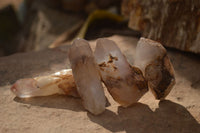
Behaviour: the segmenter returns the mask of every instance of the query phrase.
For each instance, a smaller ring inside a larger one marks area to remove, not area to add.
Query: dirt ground
[[[17,133],[21,132],[32,133],[57,133],[72,132],[103,133],[115,132],[138,133],[200,133],[200,57],[170,49],[168,49],[168,53],[176,72],[176,84],[166,100],[162,101],[155,100],[151,92],[146,93],[137,104],[128,108],[122,108],[115,102],[105,89],[105,91],[108,101],[107,107],[105,112],[99,116],[95,116],[86,111],[83,107],[80,99],[64,96],[55,95],[46,97],[39,97],[27,99],[19,99],[12,94],[9,89],[11,84],[18,79],[23,78],[32,77],[40,75],[45,75],[65,68],[69,68],[69,62],[67,58],[67,48],[70,46],[65,46],[57,48],[37,52],[22,53],[0,58],[0,133]],[[109,38],[116,41],[130,63],[132,63],[134,59],[135,47],[138,40],[135,38],[119,36],[113,36]],[[91,41],[93,49],[96,41]]]

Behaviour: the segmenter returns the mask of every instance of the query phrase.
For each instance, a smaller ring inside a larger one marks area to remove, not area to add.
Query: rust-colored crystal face
[[[135,67],[131,67],[127,60],[118,47],[115,43],[116,42],[103,38],[97,40],[97,45],[95,51],[95,58],[98,64],[99,64],[99,68],[102,79],[105,85],[115,101],[119,103],[121,105],[125,107],[129,106],[135,103],[146,93],[148,89],[147,84],[143,76],[141,71],[137,68]]]
[[[165,48],[159,43],[155,41],[153,41],[149,39],[141,38],[138,43],[136,49],[135,65],[141,69],[145,76],[145,78],[148,82],[149,87],[152,91],[156,99],[163,99],[168,95],[175,83],[175,80],[174,69],[172,65],[168,56],[167,57],[167,52]]]

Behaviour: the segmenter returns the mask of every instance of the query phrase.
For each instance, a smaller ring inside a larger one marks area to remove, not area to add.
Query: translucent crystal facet
[[[156,99],[162,99],[166,97],[169,93],[175,83],[175,81],[174,70],[169,58],[167,55],[166,49],[159,43],[155,41],[149,39],[141,38],[138,43],[136,49],[135,63],[134,64],[142,70],[148,83],[149,87],[152,91]]]
[[[18,97],[22,98],[26,98],[40,96],[46,96],[56,94],[63,94],[72,96],[77,97],[79,97],[79,95],[77,92],[76,86],[74,80],[71,69],[65,69],[63,70],[50,75],[44,76],[35,77],[35,78],[20,79],[15,82],[11,88],[11,91]]]
[[[97,64],[96,64],[93,53],[87,41],[83,39],[76,39],[73,43],[69,51],[69,57],[75,82],[77,86],[77,89],[83,101],[83,104],[86,109],[92,113],[97,115],[98,114],[102,113],[105,109],[106,100],[105,98],[104,91],[102,86],[100,77]]]
[[[95,51],[95,58],[98,64],[102,79],[110,94],[112,95],[113,99],[123,106],[126,107],[131,105],[136,102],[146,93],[148,89],[147,84],[143,76],[141,71],[138,68],[130,66],[125,57],[115,43],[116,42],[103,38],[97,40],[97,43]]]

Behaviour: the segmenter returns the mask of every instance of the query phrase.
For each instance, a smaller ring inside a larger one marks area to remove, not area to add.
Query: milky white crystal
[[[112,95],[113,99],[123,106],[126,107],[131,105],[136,102],[146,93],[148,89],[147,84],[143,76],[141,71],[138,68],[130,66],[130,65],[127,61],[127,60],[118,47],[115,43],[116,42],[103,38],[97,40],[97,43],[95,51],[95,58],[98,64],[99,64],[99,68],[101,75],[102,79],[110,94]]]
[[[89,111],[94,114],[96,115],[102,113],[105,109],[106,100],[105,97],[104,92],[99,73],[97,64],[96,64],[93,53],[87,41],[83,39],[76,39],[71,46],[69,50],[69,58],[71,65],[72,70],[76,85],[77,85],[77,89],[82,99],[84,107]]]
[[[149,39],[141,38],[140,39],[137,45],[136,50],[135,61],[134,65],[140,68],[142,71],[145,77],[148,82],[149,87],[152,91],[156,99],[162,99],[166,97],[169,93],[175,83],[174,69],[172,65],[168,56],[167,57],[167,52],[165,48],[158,42]]]
[[[72,70],[70,69],[66,69],[62,70],[53,74],[45,76],[41,76],[33,78],[21,79],[18,80],[12,85],[11,90],[16,96],[22,98],[26,98],[40,96],[46,96],[56,94],[62,94],[69,95],[77,97],[79,97],[79,95],[77,92],[76,87],[72,74]]]

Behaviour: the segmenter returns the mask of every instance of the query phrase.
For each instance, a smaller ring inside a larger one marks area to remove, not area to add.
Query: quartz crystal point
[[[145,76],[145,77],[148,82],[149,87],[152,91],[156,99],[163,99],[168,95],[172,88],[175,83],[175,81],[174,70],[169,58],[167,55],[166,49],[159,43],[155,41],[149,39],[141,38],[138,43],[136,48],[135,65],[140,68]]]
[[[74,80],[71,69],[64,69],[64,70],[57,72],[51,75],[46,76],[42,76],[34,78],[21,79],[16,81],[11,88],[11,90],[17,97],[22,98],[26,98],[40,96],[46,96],[56,94],[61,94],[68,95],[76,97],[79,97]]]
[[[125,57],[115,43],[116,42],[103,38],[97,40],[97,45],[95,51],[95,58],[98,64],[99,64],[99,68],[101,75],[103,81],[109,92],[112,96],[114,100],[124,107],[126,107],[132,105],[132,104],[137,102],[148,90],[147,82],[146,81],[142,74],[142,73],[139,69],[135,67],[131,67],[129,63],[127,61]]]
[[[69,50],[69,59],[71,64],[72,70],[76,85],[77,85],[77,89],[82,99],[84,107],[89,111],[94,114],[97,115],[101,113],[105,110],[106,100],[104,93],[103,87],[101,83],[101,80],[98,69],[98,66],[95,61],[93,53],[87,41],[83,39],[76,39],[71,46]]]

